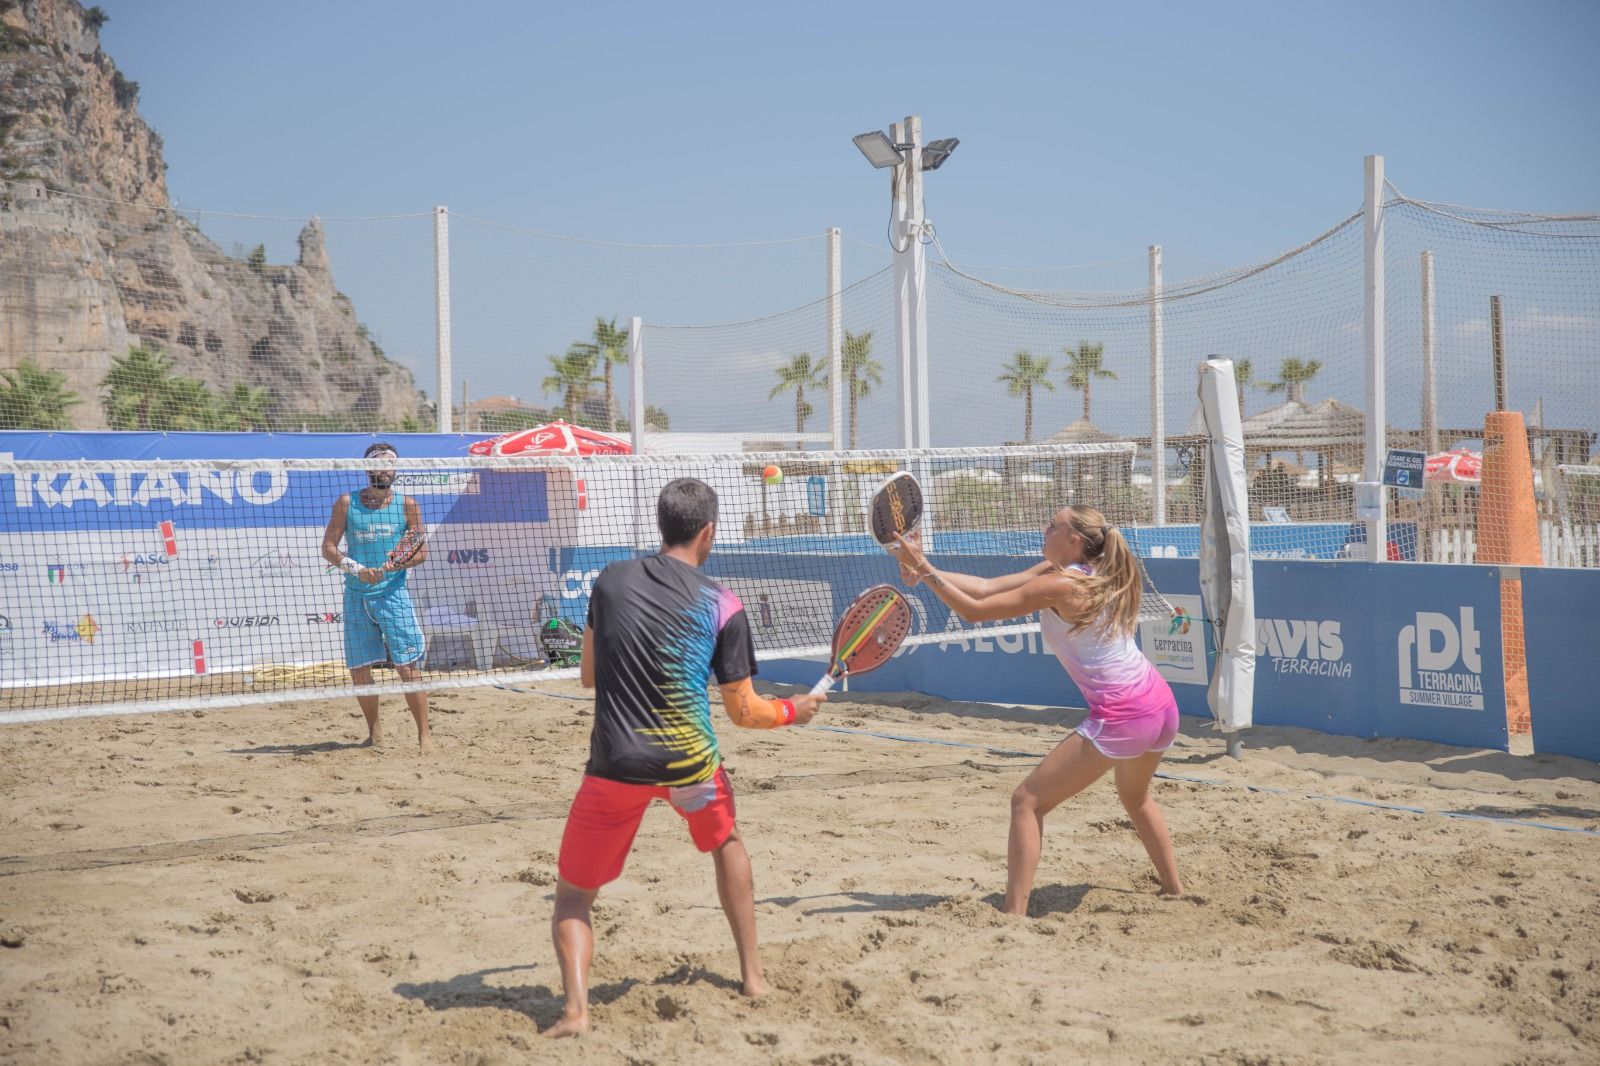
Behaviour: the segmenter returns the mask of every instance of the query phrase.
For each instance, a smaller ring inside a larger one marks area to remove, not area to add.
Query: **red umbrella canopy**
[[[627,441],[603,432],[557,420],[550,423],[504,434],[472,444],[469,449],[471,454],[501,456],[577,456],[630,454],[632,449]]]
[[[1479,484],[1481,480],[1482,455],[1463,446],[1452,451],[1427,456],[1425,464],[1425,480]]]

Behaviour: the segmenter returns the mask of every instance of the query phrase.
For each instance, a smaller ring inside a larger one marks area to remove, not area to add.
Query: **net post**
[[[826,349],[828,356],[829,394],[831,434],[830,451],[843,451],[845,446],[844,425],[844,388],[842,362],[842,274],[841,229],[834,227],[826,231],[827,278]]]
[[[1490,313],[1493,371],[1494,401],[1494,412],[1506,411],[1506,382],[1502,304],[1501,295],[1490,295]]]
[[[1364,519],[1370,561],[1382,562],[1387,559],[1387,493],[1381,486],[1386,447],[1385,364],[1385,232],[1383,223],[1384,161],[1382,155],[1368,155],[1364,162],[1364,333],[1366,364],[1365,399],[1365,452],[1362,480],[1377,487],[1375,512]]]
[[[434,231],[435,302],[436,320],[436,353],[438,386],[437,407],[437,430],[441,433],[452,432],[452,371],[448,208],[440,204],[433,209]]]
[[[631,445],[634,456],[645,454],[645,358],[642,316],[631,316],[628,339],[631,388],[630,397]],[[647,542],[647,515],[649,510],[643,497],[648,488],[641,480],[639,462],[631,463],[632,494],[634,502],[633,531],[633,545],[636,553],[643,551]]]
[[[1165,436],[1163,390],[1164,340],[1162,246],[1150,245],[1148,249],[1149,261],[1149,322],[1152,490],[1152,525],[1165,526]]]
[[[1436,397],[1434,264],[1432,251],[1424,251],[1420,254],[1422,317],[1422,364],[1423,386],[1421,421],[1425,457],[1439,452]],[[1417,549],[1419,561],[1433,561],[1431,541],[1440,524],[1442,485],[1428,483],[1424,478],[1423,526],[1419,532]]]
[[[826,350],[828,354],[829,394],[831,431],[830,450],[836,453],[844,450],[846,443],[845,408],[845,387],[842,357],[843,336],[842,317],[842,245],[840,228],[834,227],[827,230],[827,325]],[[834,533],[845,532],[843,500],[844,490],[843,467],[836,462],[830,468],[826,491],[832,498],[827,501],[828,523]]]

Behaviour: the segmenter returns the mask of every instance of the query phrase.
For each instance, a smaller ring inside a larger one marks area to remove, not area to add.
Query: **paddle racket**
[[[402,568],[414,558],[426,543],[426,530],[420,526],[408,526],[395,546],[388,554],[388,562],[396,569]]]
[[[868,589],[859,595],[841,617],[833,638],[830,669],[811,689],[813,696],[827,693],[842,678],[876,669],[891,658],[909,633],[912,625],[912,611],[904,595],[890,585],[879,585]]]
[[[891,477],[878,487],[872,500],[869,515],[870,528],[873,536],[890,553],[898,553],[897,536],[908,536],[918,528],[924,511],[924,498],[922,490],[915,476],[908,472],[900,472]]]

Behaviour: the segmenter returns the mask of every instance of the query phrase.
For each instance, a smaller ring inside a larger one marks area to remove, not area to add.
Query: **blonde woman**
[[[1154,865],[1163,895],[1181,895],[1182,887],[1165,819],[1149,790],[1150,781],[1178,730],[1178,711],[1171,688],[1134,642],[1141,590],[1139,567],[1124,537],[1094,508],[1073,505],[1058,512],[1044,531],[1043,561],[1015,575],[985,578],[932,568],[915,537],[900,540],[901,578],[907,585],[926,584],[946,605],[968,622],[1000,621],[1039,613],[1042,636],[1089,702],[1090,716],[1043,759],[1012,794],[1007,877],[1005,912],[1024,916],[1041,853],[1044,817],[1112,769],[1117,793]]]

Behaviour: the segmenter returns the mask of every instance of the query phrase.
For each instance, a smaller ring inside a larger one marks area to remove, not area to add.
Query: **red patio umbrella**
[[[1425,462],[1425,480],[1477,484],[1481,481],[1482,455],[1463,446],[1454,450],[1428,456]]]
[[[472,444],[469,449],[471,454],[497,456],[577,456],[631,454],[632,450],[628,441],[603,432],[557,420],[550,423],[507,433]]]

